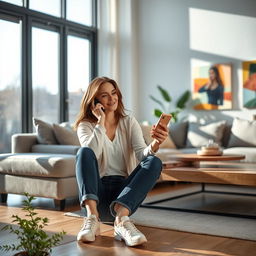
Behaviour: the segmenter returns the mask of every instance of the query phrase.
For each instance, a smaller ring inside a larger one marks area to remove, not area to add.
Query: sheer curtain
[[[133,112],[135,116],[138,108],[138,97],[139,89],[138,85],[139,63],[137,56],[137,47],[138,33],[136,24],[137,14],[137,0],[99,0],[98,3],[98,50],[99,55],[98,66],[99,76],[107,76],[116,80],[121,88],[124,98],[125,107]]]

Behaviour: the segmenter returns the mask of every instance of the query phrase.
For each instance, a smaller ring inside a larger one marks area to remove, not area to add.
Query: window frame
[[[20,6],[0,1],[0,13],[9,16],[21,19],[22,23],[21,62],[21,90],[22,114],[21,118],[22,124],[22,133],[33,132],[32,115],[33,108],[32,67],[32,27],[36,25],[36,27],[41,27],[44,29],[57,31],[60,34],[59,51],[59,112],[58,122],[68,121],[69,116],[68,107],[67,60],[67,41],[68,35],[89,39],[91,47],[90,52],[90,80],[96,76],[98,71],[97,68],[98,51],[97,46],[97,0],[92,0],[92,25],[91,27],[70,21],[66,19],[66,0],[61,0],[61,17],[57,17],[29,9],[29,0],[23,0],[23,6]]]

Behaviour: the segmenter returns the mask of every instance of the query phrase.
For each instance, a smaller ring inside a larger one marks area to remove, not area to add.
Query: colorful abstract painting
[[[194,62],[192,65],[192,90],[193,108],[197,110],[213,110],[232,109],[232,100],[231,79],[231,64],[213,64],[209,63],[209,64],[203,63],[205,64]],[[219,75],[219,80],[218,85],[215,89],[211,89],[206,85],[210,82],[209,75],[209,71],[212,66],[216,67],[217,71]]]
[[[242,63],[243,73],[243,91],[244,107],[249,108],[256,108],[256,60],[254,61],[247,61]]]

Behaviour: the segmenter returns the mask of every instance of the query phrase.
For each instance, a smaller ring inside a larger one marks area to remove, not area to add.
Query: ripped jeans
[[[129,210],[129,215],[133,214],[144,200],[148,192],[152,189],[160,175],[162,168],[162,163],[160,159],[151,155],[144,158],[131,174],[127,177],[115,175],[113,176],[105,176],[100,178],[97,159],[92,149],[87,147],[83,147],[78,150],[76,161],[76,176],[79,189],[79,196],[82,208],[84,205],[84,201],[90,199],[97,201],[97,206],[100,218],[103,221],[113,221],[115,216],[114,205],[115,203],[119,203]]]

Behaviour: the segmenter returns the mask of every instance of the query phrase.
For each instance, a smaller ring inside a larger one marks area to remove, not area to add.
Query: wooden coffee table
[[[170,156],[170,160],[173,161],[178,161],[191,166],[199,166],[199,163],[207,161],[205,162],[228,161],[233,161],[245,159],[245,155],[231,154],[226,154],[215,156],[209,156],[193,154],[178,154],[176,155]],[[167,161],[163,163],[165,164],[163,165],[168,165],[168,161]]]
[[[206,190],[205,184],[206,183],[251,186],[256,187],[256,164],[251,163],[235,162],[233,161],[243,159],[246,157],[242,155],[203,156],[201,156],[194,154],[180,154],[170,157],[171,160],[163,163],[162,180],[173,181],[180,181],[201,183],[201,190],[180,195],[162,200],[143,204],[142,207],[189,212],[219,215],[226,216],[249,218],[256,219],[256,216],[241,214],[226,213],[200,210],[171,207],[154,206],[153,204],[176,199],[202,193],[209,193],[228,194],[235,195],[256,196],[256,194],[216,191]]]

